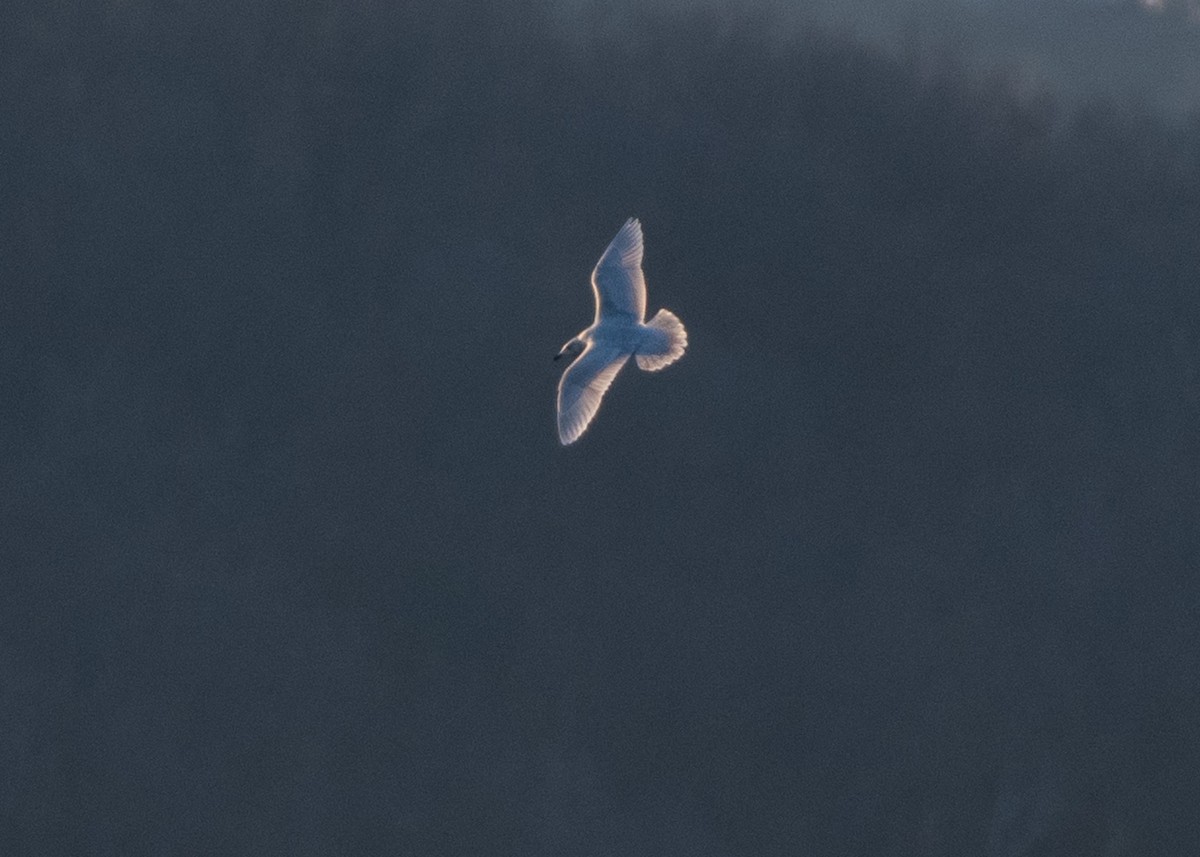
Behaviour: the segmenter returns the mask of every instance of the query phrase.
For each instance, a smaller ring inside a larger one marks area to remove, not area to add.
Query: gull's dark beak
[[[552,358],[554,362],[558,360],[563,356],[562,352],[561,351]]]

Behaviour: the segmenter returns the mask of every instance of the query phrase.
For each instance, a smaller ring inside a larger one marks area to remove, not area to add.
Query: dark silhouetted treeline
[[[1200,853],[1200,584],[1200,123],[1062,103],[935,57],[892,58],[822,32],[784,32],[767,16],[595,14],[585,35],[530,4],[132,3],[16,4],[0,34],[0,846],[4,854],[823,855],[1170,855]],[[661,377],[626,370],[581,443],[560,449],[552,420],[558,346],[590,320],[589,270],[612,233],[631,214],[644,221],[650,307],[669,306],[689,326],[690,354]]]

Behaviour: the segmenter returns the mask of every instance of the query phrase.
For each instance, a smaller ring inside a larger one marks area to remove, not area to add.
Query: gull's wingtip
[[[612,241],[626,248],[641,248],[644,244],[644,237],[640,220],[636,217],[629,217]]]
[[[583,431],[574,431],[570,428],[565,428],[560,425],[558,433],[560,444],[565,447],[574,443],[582,435]]]
[[[619,231],[619,234],[628,232],[640,235],[642,231],[641,223],[639,218],[630,216],[627,219]]]

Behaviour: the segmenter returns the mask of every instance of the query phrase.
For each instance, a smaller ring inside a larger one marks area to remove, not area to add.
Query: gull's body
[[[631,356],[636,358],[639,368],[648,371],[657,371],[676,361],[683,354],[687,344],[686,331],[677,316],[663,308],[649,322],[645,322],[646,289],[642,270],[643,238],[639,220],[629,219],[602,255],[591,276],[596,306],[594,322],[590,326],[564,345],[557,358],[566,355],[579,355],[564,373],[559,383],[557,409],[559,439],[565,445],[574,442],[587,428],[598,409],[601,399],[615,377]]]

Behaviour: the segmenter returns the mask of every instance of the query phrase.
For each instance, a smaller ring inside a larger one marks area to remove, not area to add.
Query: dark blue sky
[[[215,1],[204,5],[15,3],[0,52],[0,854],[305,854],[964,857],[1153,857],[1200,853],[1200,577],[1200,124],[1109,103],[1030,93],[1019,77],[980,76],[824,30],[786,39],[763,17],[627,16],[569,41],[533,8],[457,1],[412,4]],[[588,434],[565,450],[555,435],[556,350],[591,316],[588,272],[626,217],[642,219],[651,309],[668,305],[688,325],[689,353],[666,373],[623,375]]]

